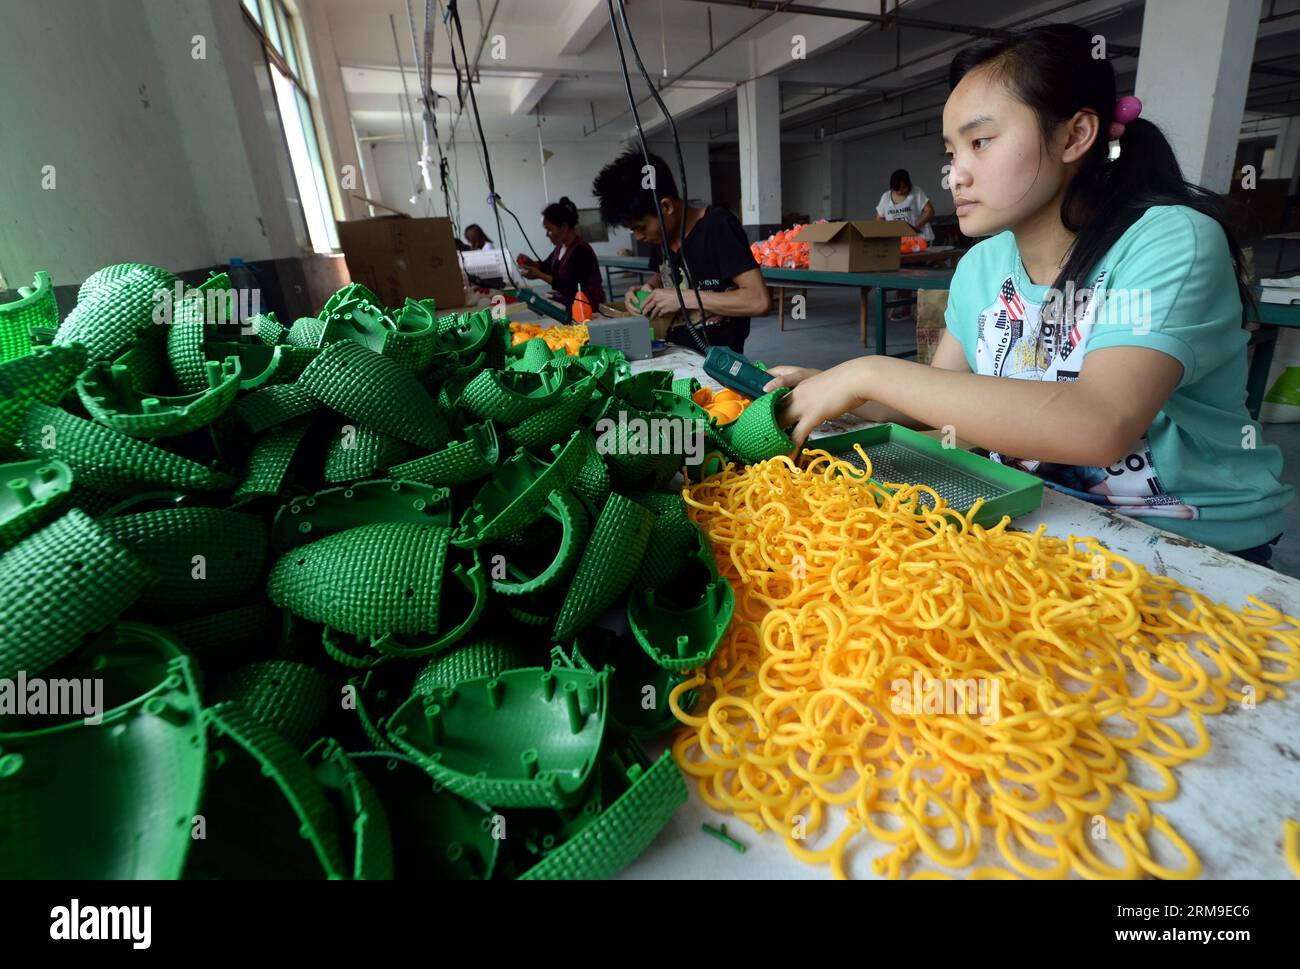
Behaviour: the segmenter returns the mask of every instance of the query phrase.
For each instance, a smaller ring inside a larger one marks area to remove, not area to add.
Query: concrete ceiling
[[[857,20],[772,10],[772,0],[755,7],[699,0],[627,0],[628,18],[645,66],[656,80],[684,138],[724,145],[736,137],[735,86],[752,77],[776,74],[781,83],[783,141],[856,137],[902,127],[926,135],[936,124],[946,92],[946,68],[954,52],[972,41],[970,34],[908,26],[882,26]],[[477,61],[475,92],[488,141],[535,140],[539,118],[547,142],[627,138],[634,130],[605,0],[460,0],[468,59]],[[420,116],[406,0],[298,0],[326,11],[352,115],[359,137],[398,140],[409,130],[398,49],[414,116]],[[977,11],[969,0],[907,0],[898,8],[904,15],[955,26],[1012,28],[1064,20],[1094,27],[1114,46],[1139,46],[1143,0],[979,0]],[[1300,0],[1264,0],[1248,105],[1249,117],[1300,114]],[[454,126],[457,139],[476,137],[467,94],[463,109],[458,101],[449,32],[435,4],[431,85],[439,96],[438,125],[444,141]],[[663,124],[629,51],[627,55],[643,123],[654,134]],[[799,7],[879,13],[881,0],[800,0]],[[1136,57],[1114,59],[1122,90],[1132,90]],[[425,0],[411,0],[417,31],[423,32]],[[806,58],[792,57],[795,34],[804,37]]]

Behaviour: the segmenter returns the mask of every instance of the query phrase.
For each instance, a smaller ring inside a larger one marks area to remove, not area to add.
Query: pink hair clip
[[[1122,137],[1127,125],[1138,118],[1142,109],[1142,101],[1135,96],[1126,96],[1117,100],[1114,111],[1114,119],[1109,126],[1108,133],[1110,140],[1116,140]]]

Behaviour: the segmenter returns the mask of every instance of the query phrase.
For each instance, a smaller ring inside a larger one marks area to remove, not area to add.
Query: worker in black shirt
[[[653,256],[650,267],[656,273],[644,284],[629,291],[624,302],[629,310],[651,317],[679,312],[681,305],[668,272],[677,274],[682,299],[688,308],[705,312],[704,333],[710,345],[722,345],[741,353],[750,330],[750,317],[767,315],[772,301],[741,224],[730,212],[712,206],[693,207],[680,197],[673,174],[663,159],[650,154],[654,189],[644,187],[650,173],[643,173],[644,156],[632,149],[602,169],[592,185],[605,224],[628,227],[637,240],[663,246],[660,218],[666,235],[668,264]],[[684,346],[697,346],[683,324],[668,330],[667,339]],[[644,301],[634,307],[631,294],[639,289],[649,291]],[[682,247],[690,280],[683,270]],[[685,240],[681,240],[684,220]]]

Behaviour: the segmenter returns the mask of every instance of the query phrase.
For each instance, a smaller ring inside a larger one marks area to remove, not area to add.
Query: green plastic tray
[[[964,515],[980,497],[986,501],[972,521],[984,527],[996,525],[1004,515],[1013,519],[1037,510],[1042,500],[1043,481],[1037,477],[960,449],[944,447],[940,441],[896,424],[884,424],[873,427],[810,440],[804,447],[823,450],[860,468],[865,467],[853,447],[859,444],[871,460],[873,473],[871,480],[882,486],[886,483],[922,484],[935,490],[954,511]],[[921,501],[927,507],[933,507],[933,499],[923,494]]]

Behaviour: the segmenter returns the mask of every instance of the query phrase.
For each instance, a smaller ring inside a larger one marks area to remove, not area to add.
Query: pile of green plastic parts
[[[0,878],[561,878],[611,876],[644,850],[688,795],[669,752],[653,760],[642,744],[674,728],[669,694],[714,653],[732,616],[733,596],[679,491],[692,440],[666,429],[699,420],[714,460],[759,460],[791,449],[767,395],[724,429],[690,400],[699,384],[661,370],[633,374],[619,351],[593,345],[570,357],[535,339],[514,347],[508,325],[487,310],[438,316],[431,300],[390,308],[358,283],[338,291],[319,313],[284,326],[270,312],[235,322],[224,275],[186,292],[165,269],[126,263],[95,272],[62,322],[45,273],[0,311],[0,690],[36,680],[102,689],[97,718],[0,707]],[[696,696],[677,688],[679,707],[689,711]]]

